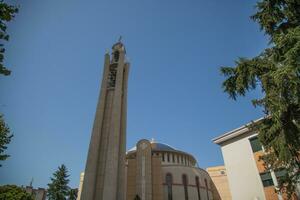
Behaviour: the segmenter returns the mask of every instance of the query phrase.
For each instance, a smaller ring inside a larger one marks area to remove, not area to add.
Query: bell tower
[[[127,89],[129,64],[126,60],[126,52],[125,47],[120,40],[112,46],[112,52],[110,56],[108,52],[105,55],[104,68],[100,94],[97,107],[88,154],[85,171],[81,196],[81,200],[125,200],[125,165],[126,143],[126,127],[127,105]]]

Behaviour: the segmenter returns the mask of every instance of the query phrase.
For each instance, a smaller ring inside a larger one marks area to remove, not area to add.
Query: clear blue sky
[[[92,0],[88,1],[72,0],[55,0],[47,1],[33,0],[23,1],[15,1],[20,7],[20,11],[13,22],[9,24],[10,42],[5,45],[7,49],[5,63],[12,71],[12,75],[8,77],[0,76],[0,112],[4,114],[14,136],[7,152],[12,156],[0,167],[0,184],[8,184],[27,185],[34,176],[34,187],[45,187],[58,166],[64,163],[69,169],[72,187],[78,187],[80,173],[84,169],[102,74],[104,53],[122,34],[131,66],[129,81],[128,108],[127,147],[129,149],[141,138],[154,139],[171,145],[194,155],[202,168],[223,164],[222,155],[219,147],[211,142],[212,138],[262,116],[261,110],[252,108],[250,100],[260,92],[252,92],[245,98],[239,98],[237,102],[229,99],[227,94],[223,93],[221,86],[224,77],[220,76],[219,67],[225,65],[234,65],[234,61],[238,56],[251,57],[259,54],[267,45],[267,41],[257,24],[250,20],[249,16],[254,13],[255,0],[191,0],[185,1],[131,0],[127,1],[117,0]]]

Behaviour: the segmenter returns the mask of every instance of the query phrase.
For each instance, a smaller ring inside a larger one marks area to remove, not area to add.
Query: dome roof
[[[157,151],[178,151],[178,150],[171,146],[167,144],[157,142],[153,140],[150,141],[152,150]],[[136,146],[135,146],[129,150],[127,151],[129,152],[136,151]]]
[[[175,151],[176,149],[167,144],[155,142],[151,142],[151,144],[152,150],[167,151]]]
[[[158,152],[172,152],[180,154],[185,154],[183,155],[191,157],[194,161],[195,163],[197,162],[195,158],[190,154],[186,152],[179,150],[167,144],[163,143],[157,142],[153,139],[149,141],[151,145],[151,151]],[[127,156],[133,156],[137,153],[136,152],[137,149],[135,145],[134,147],[130,149],[126,152]],[[144,138],[143,140],[145,140]],[[141,139],[140,141],[142,141]]]

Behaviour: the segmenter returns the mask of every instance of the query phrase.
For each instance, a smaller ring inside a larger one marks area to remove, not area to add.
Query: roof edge
[[[224,142],[239,136],[243,134],[248,132],[249,130],[248,126],[252,124],[252,123],[256,123],[264,119],[264,117],[262,117],[258,119],[248,123],[240,127],[225,133],[219,136],[212,139],[212,142],[219,145]]]

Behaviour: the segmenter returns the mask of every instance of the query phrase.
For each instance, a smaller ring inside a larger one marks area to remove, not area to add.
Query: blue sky
[[[63,163],[68,167],[70,174],[70,186],[78,187],[80,172],[84,170],[88,147],[102,74],[104,53],[122,36],[131,65],[129,80],[128,108],[127,149],[131,148],[141,138],[154,139],[193,154],[202,168],[223,164],[222,155],[219,147],[211,142],[212,138],[262,116],[261,110],[253,108],[249,100],[260,95],[258,90],[236,101],[230,100],[222,90],[221,85],[224,79],[219,72],[220,66],[232,66],[237,57],[251,57],[259,54],[267,45],[266,37],[259,29],[258,25],[250,20],[249,16],[254,13],[255,0],[242,1],[238,0],[215,0],[159,1],[131,0],[127,1],[115,0],[91,0],[87,1],[71,0],[53,0],[49,1],[30,0],[26,1],[12,1],[20,6],[20,11],[13,22],[9,24],[10,41],[6,45],[7,49],[5,63],[12,71],[12,75],[8,77],[0,76],[0,112],[4,114],[14,136],[8,150],[11,156],[0,169],[0,184],[28,185],[33,176],[35,187],[46,187],[54,171]]]

